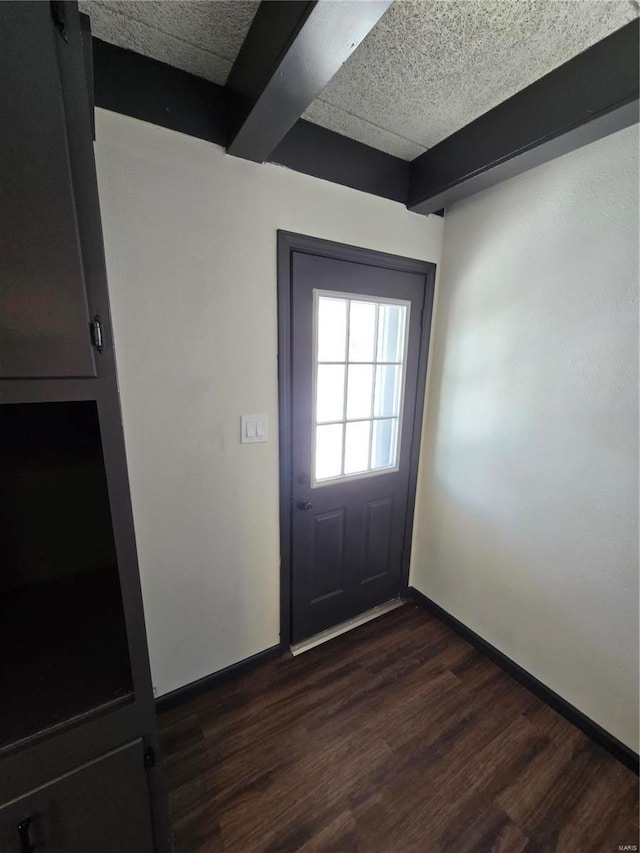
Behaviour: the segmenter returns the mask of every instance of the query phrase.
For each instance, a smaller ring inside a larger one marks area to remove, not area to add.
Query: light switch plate
[[[241,415],[241,443],[249,443],[266,442],[268,438],[268,416],[264,414],[258,415]]]

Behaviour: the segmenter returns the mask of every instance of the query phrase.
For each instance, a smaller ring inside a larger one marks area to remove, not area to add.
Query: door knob
[[[311,511],[313,507],[312,503],[306,500],[299,500],[296,505],[299,510],[307,512]]]

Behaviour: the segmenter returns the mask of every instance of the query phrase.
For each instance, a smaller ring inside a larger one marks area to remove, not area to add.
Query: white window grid
[[[400,466],[402,425],[405,393],[406,363],[409,335],[411,303],[407,300],[384,298],[368,295],[318,289],[313,289],[313,376],[312,399],[311,488],[317,488],[341,482],[358,480],[390,474],[398,471]],[[318,329],[319,301],[321,297],[346,301],[345,361],[318,360]],[[318,368],[319,364],[345,367],[344,384],[343,419],[318,422],[316,409],[317,397]],[[374,336],[373,361],[349,361],[351,305],[352,301],[376,304]],[[377,361],[380,306],[387,305],[405,306],[406,310],[403,333],[402,361]],[[342,425],[341,474],[316,480],[316,432],[317,426]],[[373,372],[371,407],[371,418],[347,418],[348,369],[350,365],[363,366],[372,366]],[[374,400],[376,381],[376,367],[386,365],[400,367],[400,396],[398,416],[374,416]],[[354,473],[344,473],[345,462],[346,424],[365,422],[372,424],[369,433],[368,466],[370,470]],[[395,465],[370,469],[374,428],[375,421],[396,421],[395,446]]]

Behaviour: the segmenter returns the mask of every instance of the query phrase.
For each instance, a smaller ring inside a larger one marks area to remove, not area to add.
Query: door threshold
[[[397,598],[375,607],[367,611],[300,642],[290,647],[291,655],[296,656],[305,652],[336,637],[377,618],[401,606],[406,602],[403,599]]]

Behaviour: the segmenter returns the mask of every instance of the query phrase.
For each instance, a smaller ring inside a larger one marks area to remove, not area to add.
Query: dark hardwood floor
[[[295,658],[281,658],[162,715],[160,721],[176,853],[284,851],[403,853],[500,851],[504,853],[581,853],[619,851],[619,845],[638,845],[638,778],[417,604],[409,604]]]

